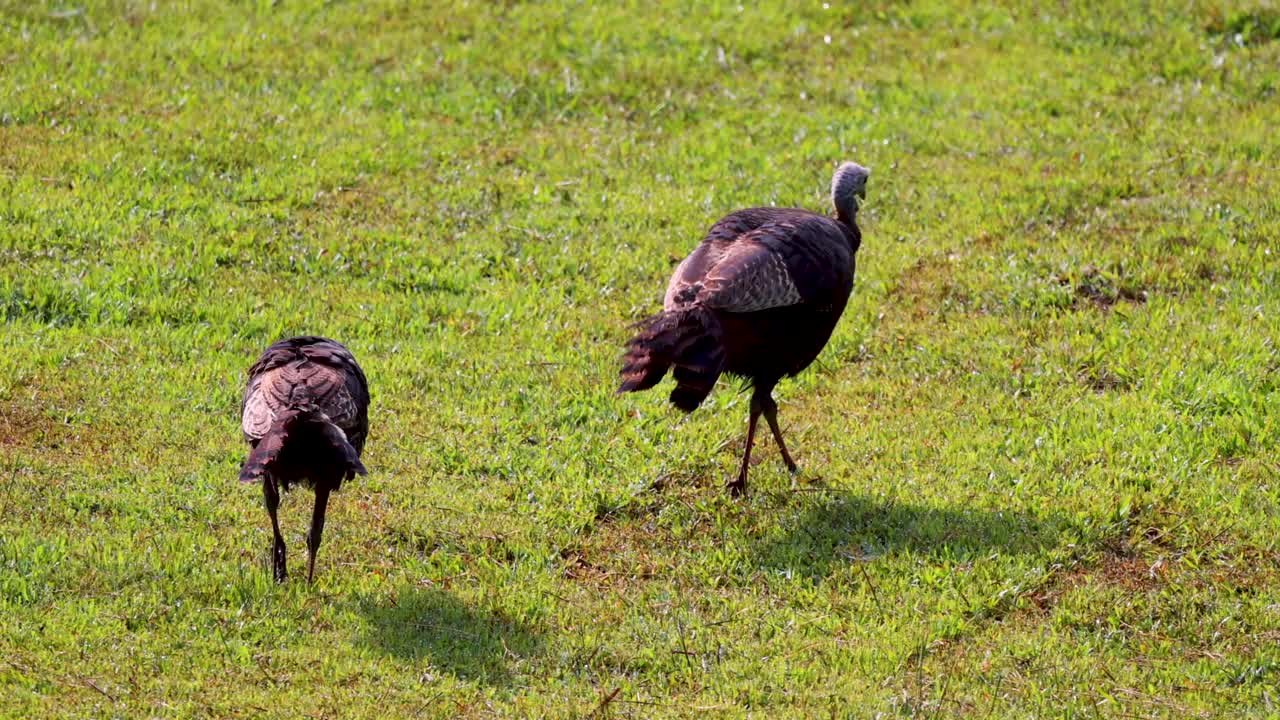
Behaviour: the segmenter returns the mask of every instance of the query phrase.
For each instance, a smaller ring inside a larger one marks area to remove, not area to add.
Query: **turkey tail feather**
[[[287,414],[276,420],[252,450],[240,473],[240,483],[258,482],[264,475],[277,472],[283,466],[297,461],[296,455],[328,454],[342,470],[339,481],[367,473],[356,450],[348,440],[344,432],[319,411],[303,410]]]
[[[332,422],[325,421],[317,426],[321,436],[338,455],[345,469],[342,479],[347,481],[357,475],[366,475],[367,471],[361,462],[357,451],[348,440],[346,434]]]
[[[628,342],[621,373],[623,380],[617,393],[641,391],[654,387],[670,369],[677,384],[670,396],[671,403],[687,412],[696,408],[711,391],[724,368],[725,356],[721,324],[712,312],[698,305],[664,312],[638,323],[643,329]]]
[[[242,467],[239,477],[239,483],[251,483],[258,482],[269,470],[276,463],[282,444],[279,437],[277,428],[273,427],[258,443],[252,450]]]

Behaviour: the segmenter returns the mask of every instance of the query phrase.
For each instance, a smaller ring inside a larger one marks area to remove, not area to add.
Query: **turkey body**
[[[261,482],[274,534],[272,548],[273,572],[279,582],[286,578],[285,546],[277,515],[281,491],[301,482],[315,491],[315,501],[311,527],[308,533],[308,580],[313,578],[315,557],[320,546],[329,493],[339,489],[344,481],[366,472],[360,458],[368,432],[369,392],[365,376],[350,351],[333,340],[313,335],[284,339],[269,346],[251,368],[242,404],[242,432],[251,449],[240,475],[241,482]]]
[[[782,378],[798,374],[811,364],[828,342],[851,294],[861,234],[855,222],[857,199],[865,186],[867,170],[849,163],[839,169],[832,183],[837,219],[800,209],[756,208],[734,212],[716,223],[693,252],[677,267],[668,285],[662,312],[642,322],[642,329],[627,345],[619,392],[641,391],[655,386],[669,369],[677,382],[669,398],[680,410],[691,411],[700,405],[723,373],[748,379],[753,389],[746,447],[738,476],[727,485],[735,495],[744,492],[756,424],[760,414],[765,416],[789,470],[797,467],[785,448],[771,391]]]
[[[712,310],[723,329],[726,373],[751,379],[754,384],[776,384],[781,378],[795,375],[811,364],[825,346],[848,301],[853,286],[855,250],[860,240],[857,230],[826,217],[801,210],[761,208],[735,212],[714,225],[697,251],[678,268],[669,286],[664,311],[679,311],[682,306],[701,303]],[[722,293],[736,273],[753,274],[751,287],[769,286],[754,292],[745,288],[734,293]],[[765,265],[769,271],[749,271],[746,265]],[[768,255],[767,263],[758,258]]]

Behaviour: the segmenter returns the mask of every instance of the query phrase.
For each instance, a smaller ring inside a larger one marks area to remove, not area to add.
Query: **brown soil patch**
[[[362,182],[346,185],[338,185],[318,191],[311,202],[297,209],[293,217],[295,223],[300,229],[313,228],[339,223],[354,223],[370,227],[377,227],[399,223],[406,224],[407,218],[402,217],[383,192]]]
[[[1138,304],[1146,302],[1148,293],[1145,289],[1105,274],[1095,267],[1085,267],[1078,279],[1060,278],[1059,282],[1074,286],[1075,305],[1090,304],[1100,308],[1107,309],[1122,301]]]
[[[1129,387],[1129,381],[1104,366],[1083,367],[1080,372],[1080,380],[1094,391],[1101,393],[1124,390]]]
[[[1093,582],[1103,585],[1123,588],[1134,591],[1145,591],[1153,589],[1166,582],[1168,573],[1166,566],[1158,561],[1153,562],[1138,556],[1125,557],[1109,554],[1104,556],[1098,564],[1068,576],[1063,583],[1067,588],[1075,588]]]
[[[4,402],[0,407],[0,447],[35,447],[56,448],[60,446],[65,436],[65,426],[46,415],[31,409]]]
[[[972,299],[968,293],[954,281],[953,274],[954,263],[948,254],[921,258],[901,273],[887,294],[888,298],[909,309],[912,316],[918,318],[936,314],[941,310],[955,307],[967,309]]]

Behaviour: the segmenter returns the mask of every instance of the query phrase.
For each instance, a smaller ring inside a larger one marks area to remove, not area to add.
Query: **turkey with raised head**
[[[753,387],[746,443],[738,475],[726,485],[735,496],[745,492],[750,457],[758,419],[763,413],[789,471],[798,469],[784,444],[772,391],[781,378],[798,374],[816,358],[830,337],[852,291],[856,254],[862,237],[855,218],[869,178],[868,169],[848,161],[837,168],[831,181],[835,219],[802,209],[756,208],[737,211],[715,223],[695,250],[676,269],[667,288],[662,312],[641,322],[639,333],[629,341],[623,360],[619,393],[646,390],[656,385],[670,369],[676,383],[669,400],[682,411],[692,411],[708,396],[722,372],[746,378]]]
[[[277,515],[281,492],[295,483],[303,482],[314,490],[315,502],[310,529],[307,535],[308,581],[312,581],[316,555],[320,546],[329,494],[355,475],[367,473],[360,458],[368,430],[369,395],[366,378],[351,352],[339,343],[323,337],[307,336],[284,339],[271,345],[250,369],[242,406],[242,431],[252,450],[241,470],[240,481],[246,483],[261,481],[273,532],[272,565],[276,581],[286,579],[286,550]]]

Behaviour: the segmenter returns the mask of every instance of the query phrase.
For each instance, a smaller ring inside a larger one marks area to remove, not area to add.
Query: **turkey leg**
[[[781,431],[776,418],[777,406],[770,394],[765,394],[761,401],[763,413],[769,425],[785,463],[791,473],[797,472],[798,467],[790,455],[785,445]]]
[[[745,493],[751,452],[757,424],[762,408],[757,395],[753,394],[750,406],[749,426],[740,471],[736,479],[725,485],[733,497],[742,497]]]
[[[286,549],[284,540],[279,527],[277,511],[280,499],[279,491],[274,478],[268,472],[263,479],[264,501],[271,520],[273,532],[272,557],[272,562],[274,577],[277,582],[282,582],[287,578],[286,563]]]
[[[328,500],[330,492],[328,488],[317,485],[315,492],[315,503],[311,526],[307,536],[308,558],[308,583],[312,582],[314,573],[314,564],[321,542]]]

